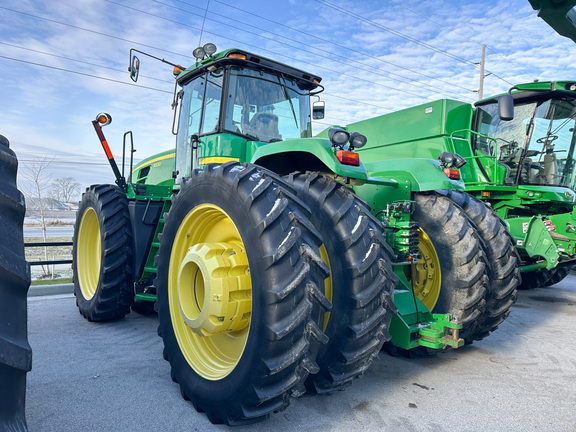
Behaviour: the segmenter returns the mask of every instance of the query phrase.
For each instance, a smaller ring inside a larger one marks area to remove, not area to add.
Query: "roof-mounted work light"
[[[211,43],[206,43],[204,46],[196,48],[193,52],[193,56],[198,60],[202,60],[207,56],[212,56],[217,50],[217,48],[215,44]]]

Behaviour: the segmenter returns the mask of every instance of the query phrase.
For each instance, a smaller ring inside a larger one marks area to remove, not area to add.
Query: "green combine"
[[[231,49],[218,53],[212,43],[194,51],[199,62],[186,69],[174,64],[177,85],[174,97],[176,150],[154,155],[138,164],[126,180],[116,163],[101,129],[112,120],[104,113],[92,122],[117,178],[116,185],[93,185],[86,190],[79,207],[73,247],[75,296],[80,313],[92,322],[119,319],[134,309],[145,310],[155,303],[166,360],[170,362],[173,379],[199,412],[205,412],[212,423],[244,424],[259,420],[286,407],[290,397],[306,392],[329,393],[344,387],[368,369],[386,341],[391,350],[442,350],[484,338],[506,318],[517,291],[519,259],[503,222],[486,204],[464,193],[460,172],[462,157],[448,152],[440,162],[434,155],[412,155],[400,163],[371,163],[358,150],[372,148],[363,135],[334,127],[318,138],[312,135],[311,120],[324,118],[324,102],[310,103],[310,98],[323,90],[318,76],[242,50]],[[130,70],[133,80],[138,78],[140,61],[133,55]],[[468,210],[456,203],[467,201]]]
[[[576,82],[557,82],[537,82],[518,85],[512,88],[509,93],[481,100],[473,105],[452,100],[440,100],[349,125],[350,129],[359,131],[367,136],[369,144],[359,151],[371,176],[378,172],[380,163],[394,163],[393,160],[416,156],[429,158],[447,151],[457,153],[469,162],[460,169],[467,193],[490,204],[491,208],[505,221],[522,259],[522,288],[532,288],[554,284],[565,278],[576,259],[575,165]],[[456,197],[458,203],[460,192],[447,191],[448,196]],[[459,202],[464,209],[467,203]]]

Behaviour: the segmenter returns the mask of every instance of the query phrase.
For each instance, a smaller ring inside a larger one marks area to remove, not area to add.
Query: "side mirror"
[[[140,62],[138,58],[134,55],[131,59],[131,63],[129,69],[130,74],[130,78],[135,82],[137,82],[138,77],[139,73],[139,68]]]
[[[499,115],[500,119],[504,121],[508,121],[513,120],[514,116],[514,105],[513,98],[511,94],[507,94],[502,96],[498,99],[498,103]]]
[[[319,120],[324,118],[325,116],[325,102],[323,101],[317,101],[313,103],[312,112],[312,118],[315,120]]]

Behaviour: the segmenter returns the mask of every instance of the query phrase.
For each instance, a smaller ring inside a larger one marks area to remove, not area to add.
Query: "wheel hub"
[[[419,245],[418,243],[419,252],[422,257],[414,267],[412,273],[412,286],[415,294],[428,310],[432,311],[438,300],[441,286],[441,273],[439,259],[433,244],[429,238],[423,230],[419,228]]]
[[[189,248],[179,267],[178,273],[177,292],[178,302],[184,323],[192,330],[200,336],[208,336],[241,330],[249,326],[251,311],[251,283],[247,256],[241,247],[228,243],[198,243]]]

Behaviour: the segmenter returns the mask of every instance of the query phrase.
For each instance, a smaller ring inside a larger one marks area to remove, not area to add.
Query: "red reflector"
[[[459,170],[450,168],[444,168],[444,172],[447,177],[454,180],[460,180],[460,174]]]
[[[354,152],[343,150],[337,150],[336,155],[337,159],[343,164],[357,166],[359,166],[360,163],[359,158],[359,154]]]

